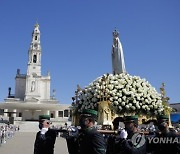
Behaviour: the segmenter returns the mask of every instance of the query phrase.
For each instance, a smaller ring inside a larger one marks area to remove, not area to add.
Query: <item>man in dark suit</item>
[[[99,133],[94,126],[95,122],[95,121],[97,118],[97,111],[89,109],[85,109],[80,116],[79,123],[81,127],[81,128],[77,137],[76,138],[68,137],[67,139],[68,149],[70,154],[106,154],[106,144],[102,134]],[[77,147],[74,147],[75,146]]]
[[[161,115],[157,117],[157,125],[159,130],[160,131],[155,133],[157,134],[153,137],[157,140],[156,141],[154,144],[152,141],[151,146],[151,147],[153,154],[165,153],[178,154],[180,153],[180,136],[174,132],[170,130],[168,125],[169,117],[168,115]],[[160,142],[157,142],[158,141]]]
[[[56,131],[52,129],[50,129],[50,116],[46,115],[40,115],[39,118],[39,126],[40,130],[36,135],[36,137],[34,145],[34,154],[54,154],[54,146],[56,138]]]
[[[138,133],[138,116],[134,115],[136,116],[126,116],[124,120],[125,128],[126,129],[121,130],[121,131],[118,137],[117,135],[116,146],[116,154],[146,154],[146,141],[144,135]]]

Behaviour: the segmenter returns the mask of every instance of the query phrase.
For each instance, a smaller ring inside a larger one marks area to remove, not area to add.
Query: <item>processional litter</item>
[[[140,125],[144,121],[151,119],[156,119],[157,116],[165,114],[165,106],[163,103],[162,95],[156,91],[146,79],[142,79],[138,76],[132,76],[128,74],[125,67],[125,63],[122,45],[119,38],[119,32],[115,29],[112,34],[113,34],[112,57],[112,74],[108,73],[104,74],[93,81],[87,86],[84,89],[79,86],[75,92],[75,96],[73,98],[72,109],[73,113],[72,118],[72,123],[78,126],[79,116],[84,109],[93,109],[98,111],[98,120],[97,125],[112,125],[112,123],[117,117],[121,117],[134,115],[138,115]]]

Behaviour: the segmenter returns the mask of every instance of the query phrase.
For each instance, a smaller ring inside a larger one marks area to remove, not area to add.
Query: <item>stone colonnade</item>
[[[41,110],[39,114],[43,114],[50,115],[50,117],[52,113],[53,117],[50,118],[60,118],[58,117],[62,118],[66,117],[70,117],[70,110],[68,110],[68,116],[64,116],[64,114],[65,110]],[[4,117],[18,117],[19,110],[17,109],[10,110],[6,109],[4,109]],[[34,119],[34,115],[38,113],[37,112],[40,110],[28,110],[31,112],[32,116],[31,118]],[[59,111],[62,112],[61,116],[59,116]],[[29,111],[27,110],[20,110],[21,112],[25,111]],[[22,116],[24,116],[23,114]]]

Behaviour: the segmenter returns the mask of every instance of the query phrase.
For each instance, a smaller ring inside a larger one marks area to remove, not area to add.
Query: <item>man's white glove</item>
[[[124,129],[123,129],[120,134],[119,137],[123,139],[126,139],[128,135],[127,131]]]

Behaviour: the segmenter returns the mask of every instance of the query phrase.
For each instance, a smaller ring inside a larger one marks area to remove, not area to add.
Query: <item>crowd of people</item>
[[[80,115],[78,127],[65,125],[65,126],[58,129],[54,127],[50,129],[50,117],[41,117],[39,122],[39,126],[40,130],[37,134],[34,146],[34,154],[54,154],[54,146],[56,139],[58,133],[63,133],[63,136],[66,140],[69,154],[154,154],[167,153],[176,154],[180,153],[180,136],[177,128],[173,129],[169,128],[168,121],[168,117],[164,115],[158,117],[156,123],[155,121],[148,124],[139,126],[138,123],[138,116],[127,116],[123,118],[124,127],[120,127],[118,122],[113,123],[114,127],[113,126],[114,130],[107,130],[112,128],[104,127],[107,129],[103,131],[97,129],[96,125],[97,115],[97,111],[93,110],[87,109]]]
[[[13,137],[16,131],[19,131],[19,126],[17,126],[10,124],[0,123],[0,147],[3,143],[4,145],[7,141],[9,139]]]

